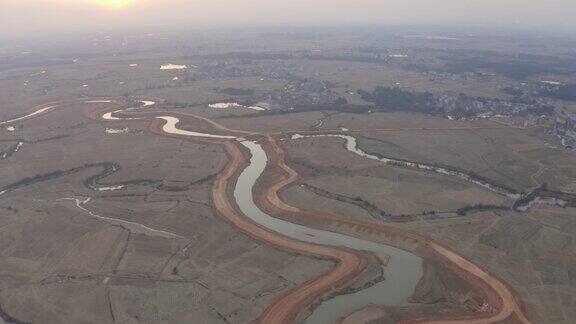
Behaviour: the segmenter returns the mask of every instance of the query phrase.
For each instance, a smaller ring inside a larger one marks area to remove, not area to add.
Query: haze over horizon
[[[305,25],[310,26],[364,24],[430,24],[453,25],[496,26],[516,25],[551,28],[555,26],[569,30],[576,26],[573,18],[576,14],[576,6],[572,0],[508,0],[504,2],[495,0],[366,0],[361,2],[348,0],[333,1],[323,0],[279,0],[275,1],[257,0],[234,1],[229,0],[34,0],[3,0],[0,4],[0,20],[3,26],[0,36],[13,36],[53,33],[162,26],[193,27],[215,27],[273,25]]]

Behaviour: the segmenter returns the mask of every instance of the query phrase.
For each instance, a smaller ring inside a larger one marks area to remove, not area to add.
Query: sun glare
[[[104,6],[115,9],[118,9],[123,8],[128,6],[134,2],[134,0],[96,0],[97,3]]]

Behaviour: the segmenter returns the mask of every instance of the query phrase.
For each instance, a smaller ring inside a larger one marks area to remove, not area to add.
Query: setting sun
[[[106,7],[117,9],[126,7],[133,3],[136,0],[96,0],[97,3],[101,5],[108,6]]]

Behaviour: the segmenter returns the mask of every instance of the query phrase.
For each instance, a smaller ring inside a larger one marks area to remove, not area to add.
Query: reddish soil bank
[[[298,241],[268,230],[246,217],[238,211],[232,192],[239,173],[246,166],[247,162],[238,142],[234,140],[220,140],[216,139],[206,140],[165,134],[162,130],[163,122],[155,120],[150,123],[150,128],[154,133],[191,140],[222,145],[225,149],[229,157],[229,161],[224,169],[217,175],[212,192],[212,199],[214,207],[220,216],[229,223],[248,235],[260,241],[288,251],[320,258],[333,260],[337,263],[335,267],[321,276],[305,283],[283,295],[261,315],[258,321],[262,323],[293,323],[302,310],[306,309],[321,296],[344,287],[353,281],[363,272],[367,265],[367,259],[360,253],[344,249],[319,245]]]
[[[349,228],[354,228],[357,233],[376,233],[383,236],[387,236],[389,244],[412,251],[423,257],[431,257],[436,259],[476,287],[483,290],[488,298],[492,311],[476,314],[472,316],[430,319],[430,318],[406,321],[403,323],[495,323],[507,320],[520,323],[529,323],[518,301],[508,286],[485,270],[459,255],[450,249],[418,234],[389,226],[379,223],[367,221],[363,222],[338,219],[338,215],[331,215],[321,212],[303,210],[286,204],[282,200],[279,194],[297,181],[299,177],[298,173],[287,165],[285,161],[285,152],[279,141],[271,136],[266,136],[266,142],[264,146],[273,166],[270,167],[285,174],[283,179],[270,185],[257,198],[257,202],[262,205],[264,209],[274,214],[283,213],[300,213],[307,219],[319,219],[325,223],[337,223],[341,228],[343,224]],[[417,247],[417,251],[411,247]]]

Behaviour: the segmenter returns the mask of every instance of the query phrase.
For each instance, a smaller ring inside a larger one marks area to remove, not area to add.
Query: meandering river
[[[117,110],[112,112],[108,112],[102,115],[103,120],[117,120],[115,121],[124,120],[135,120],[140,118],[123,118],[115,117],[114,114],[126,111],[132,111],[137,109],[149,107],[155,105],[155,101],[140,101],[141,104],[142,102],[142,107],[135,107]],[[92,103],[97,102],[103,102],[101,101],[91,101]]]
[[[393,305],[405,304],[413,292],[422,274],[422,259],[412,253],[390,246],[328,231],[314,229],[270,216],[261,210],[254,202],[253,190],[255,185],[267,166],[268,158],[262,146],[254,141],[238,139],[242,145],[248,149],[251,155],[250,163],[240,174],[234,190],[234,197],[242,213],[247,217],[268,229],[288,237],[298,240],[317,244],[349,248],[355,250],[375,252],[389,255],[390,259],[385,269],[385,279],[368,288],[353,293],[337,296],[321,303],[304,322],[309,324],[324,323],[333,323],[341,317],[370,304]],[[175,127],[179,121],[176,117],[162,116],[157,118],[167,121],[163,128],[166,133],[180,135],[230,139],[235,137],[192,132],[179,129]]]
[[[320,304],[304,322],[309,324],[324,323],[332,323],[346,315],[370,304],[389,305],[400,305],[406,303],[422,275],[422,259],[412,253],[384,244],[368,241],[338,233],[310,228],[272,217],[258,208],[254,201],[253,192],[255,185],[267,166],[268,158],[266,152],[258,142],[235,137],[195,132],[177,129],[179,119],[171,116],[154,117],[166,121],[162,128],[166,133],[183,136],[220,138],[238,142],[250,152],[250,163],[241,172],[234,188],[234,197],[241,211],[245,216],[269,230],[299,241],[337,247],[345,247],[353,250],[374,252],[378,255],[387,254],[390,258],[385,269],[385,280],[365,289],[352,293],[337,296]],[[467,321],[480,323],[501,321],[513,315],[523,323],[529,323],[517,301],[506,285],[469,261],[450,250],[434,242],[428,242],[428,247],[471,275],[481,280],[495,291],[499,299],[494,301],[495,305],[502,305],[489,319],[483,317]],[[421,169],[458,177],[506,195],[514,195],[515,193],[468,174],[455,170],[413,162],[381,157],[367,153],[358,148],[354,137],[343,135],[318,135],[340,137],[346,140],[346,148],[360,156],[390,164]],[[168,237],[178,236],[172,233],[153,229],[140,224],[121,220],[114,220]],[[82,206],[90,199],[64,198],[74,201],[78,208],[82,209],[94,217],[111,221],[113,220],[93,213]],[[34,117],[58,106],[52,106],[43,108],[26,116],[1,122],[0,125]],[[133,110],[153,105],[152,101],[142,102],[143,106],[116,111]],[[122,120],[113,116],[114,112],[104,114],[102,118],[112,120]],[[43,175],[42,179],[61,175],[56,173]],[[84,166],[66,171],[65,174],[88,167]],[[17,183],[0,192],[2,194],[12,187],[17,187],[21,183]],[[536,197],[534,203],[543,203],[541,197]],[[305,137],[296,134],[294,139]]]
[[[268,161],[266,153],[258,143],[246,140],[241,142],[251,153],[250,163],[242,172],[239,177],[234,190],[234,196],[240,209],[245,215],[259,224],[269,229],[294,239],[307,242],[332,246],[341,246],[357,250],[361,250],[386,254],[390,256],[390,261],[385,269],[385,280],[380,282],[369,288],[354,293],[338,296],[320,304],[306,320],[305,323],[313,324],[320,323],[333,323],[342,316],[371,304],[392,305],[400,305],[406,303],[412,293],[422,274],[422,259],[412,253],[387,245],[364,240],[337,233],[309,228],[270,216],[259,209],[254,202],[253,189],[255,184],[265,169]]]
[[[294,140],[306,138],[321,137],[333,137],[340,138],[345,140],[345,148],[349,151],[362,157],[382,162],[389,165],[400,166],[438,173],[438,174],[456,177],[466,181],[485,188],[496,193],[503,195],[511,199],[518,199],[522,197],[522,195],[511,190],[498,186],[487,181],[466,173],[459,171],[437,166],[385,157],[380,157],[366,152],[359,148],[355,137],[348,135],[334,134],[312,135],[307,135],[295,134],[290,138]]]

